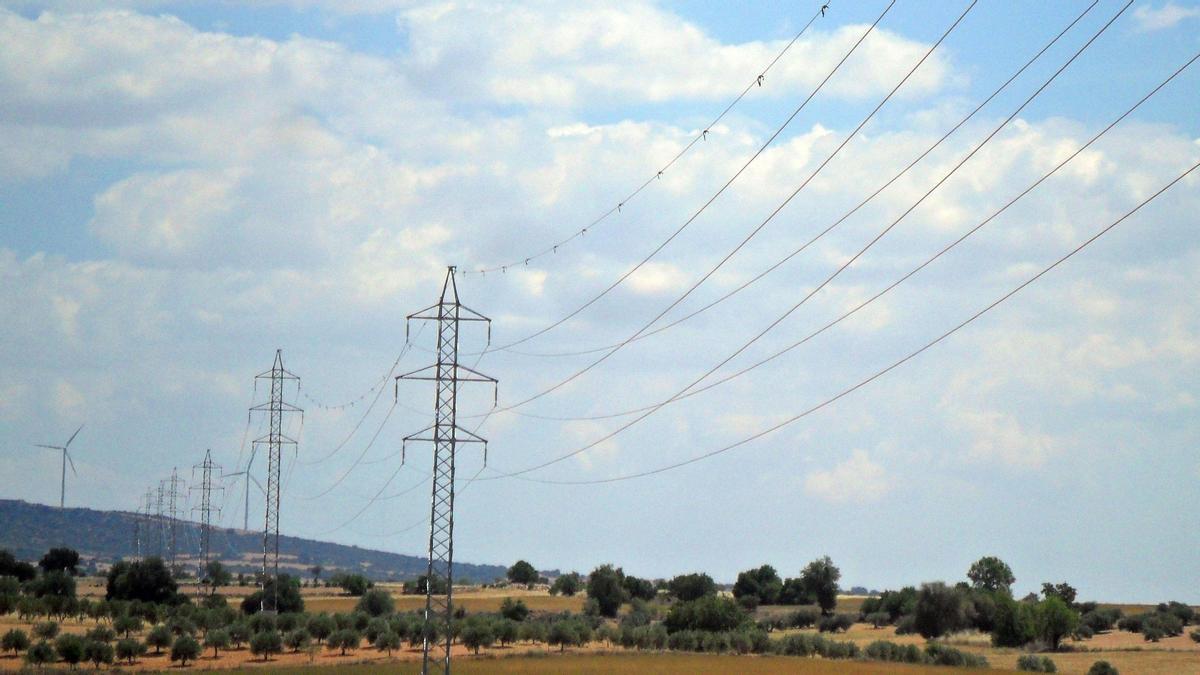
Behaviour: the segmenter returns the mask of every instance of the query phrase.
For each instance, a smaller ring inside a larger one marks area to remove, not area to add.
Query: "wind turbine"
[[[36,447],[58,450],[62,452],[62,471],[60,501],[60,509],[65,507],[65,472],[69,461],[73,475],[78,475],[68,451],[68,447],[82,429],[82,424],[71,436],[63,446],[55,446],[51,445],[35,444]]]

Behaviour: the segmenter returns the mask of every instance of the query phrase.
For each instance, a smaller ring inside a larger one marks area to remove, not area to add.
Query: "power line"
[[[1083,11],[970,112],[900,171],[844,214],[817,237],[810,240],[755,276],[714,300],[670,322],[629,339],[628,342],[637,342],[668,330],[693,318],[724,302],[770,274],[802,252],[823,235],[836,227],[856,213],[922,161],[977,114],[1001,93],[1080,21],[1097,6],[1100,0],[1094,0]],[[621,347],[622,342],[585,349],[555,352],[529,352],[510,349],[509,353],[532,357],[562,357],[579,356],[597,353]],[[540,419],[563,420],[594,420],[636,413],[639,409],[616,414],[592,417],[551,417],[519,412],[513,414]]]
[[[703,130],[695,134],[683,148],[655,173],[643,181],[639,186],[613,206],[579,230],[566,237],[535,253],[507,264],[497,264],[469,269],[464,268],[456,271],[460,275],[495,273],[505,273],[508,268],[516,268],[526,266],[532,261],[557,253],[558,248],[586,235],[588,231],[619,212],[651,184],[658,180],[698,143],[706,139],[711,130],[755,87],[762,87],[768,73],[808,30],[819,17],[823,17],[829,3],[825,2],[801,29],[770,62],[727,106],[724,110],[705,126]]]
[[[790,418],[736,442],[697,456],[650,470],[601,479],[581,480],[556,480],[522,477],[523,480],[551,484],[574,485],[610,483],[655,475],[698,462],[729,451],[777,431],[843,398],[906,363],[976,320],[1013,296],[1081,251],[1175,185],[1200,167],[1200,162],[1197,162],[1149,197],[1066,254],[993,302],[933,340],[854,385]]]
[[[704,283],[745,246],[769,223],[822,171],[897,92],[955,29],[975,6],[978,0],[972,0],[963,11],[938,39],[909,70],[904,76],[871,111],[783,202],[745,236],[743,240],[689,288],[631,336],[583,368],[557,383],[513,404],[499,408],[494,412],[505,412],[527,404],[553,392],[580,377],[607,360],[635,338],[643,333]]]
[[[502,351],[525,342],[546,333],[574,317],[605,296],[644,266],[685,230],[739,178],[748,168],[783,132],[850,57],[890,11],[897,0],[892,0],[846,53],[804,100],[743,165],[696,211],[687,220],[660,243],[645,257],[599,293],[560,319],[522,338],[498,347],[489,347],[485,352]]]
[[[671,403],[707,390],[740,376],[766,363],[809,340],[881,296],[881,293],[800,341],[769,357],[700,389],[692,389],[711,375],[780,323],[785,318],[805,303],[867,250],[900,221],[898,217],[855,255],[766,328],[726,358],[666,400],[645,409],[641,415],[582,447],[537,465],[506,475],[519,475],[543,468],[578,455],[626,430]],[[1128,116],[1192,64],[1200,53],[1178,69],[1120,116],[1050,171],[1045,174],[957,240],[893,284],[885,292],[912,276],[998,216],[1050,177]],[[926,197],[964,163],[960,162],[935,185],[922,199]],[[912,211],[915,205],[905,211],[901,218]],[[999,131],[999,126],[989,137]],[[1048,80],[1038,92],[1046,87]],[[980,144],[971,154],[979,150]],[[1015,117],[1018,109],[1009,119]]]

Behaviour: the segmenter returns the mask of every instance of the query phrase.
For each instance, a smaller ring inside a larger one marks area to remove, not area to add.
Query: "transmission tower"
[[[266,584],[268,578],[278,581],[281,450],[283,445],[297,445],[296,441],[284,435],[282,431],[284,413],[303,413],[302,409],[283,400],[285,383],[291,381],[300,382],[298,377],[283,368],[281,350],[277,349],[274,363],[271,369],[256,376],[255,381],[265,379],[270,381],[270,402],[250,408],[251,412],[266,412],[269,416],[269,429],[267,434],[255,440],[254,446],[266,444],[268,457],[265,524],[263,537],[262,587],[264,591],[260,611],[267,611]],[[274,612],[277,607],[278,583],[272,583],[275,590],[270,609]]]
[[[156,544],[155,548],[157,557],[161,559],[165,558],[166,527],[166,523],[164,507],[164,481],[160,481],[154,492],[155,498],[155,534]]]
[[[426,596],[422,674],[429,675],[432,668],[450,674],[452,633],[451,628],[452,611],[455,450],[458,443],[482,443],[486,463],[486,440],[456,425],[456,411],[458,382],[489,382],[496,386],[496,380],[458,363],[459,323],[467,321],[488,323],[490,339],[490,320],[459,303],[455,281],[455,267],[448,268],[438,303],[406,318],[438,322],[437,362],[433,365],[397,377],[397,399],[399,379],[436,381],[435,420],[433,425],[404,439],[405,444],[409,441],[431,441],[434,447]],[[432,635],[440,635],[443,642],[441,651],[431,640]],[[439,584],[445,582],[445,594],[440,592]],[[440,628],[440,632],[433,633],[433,626]],[[440,658],[441,667],[435,662]]]
[[[211,531],[212,515],[215,511],[220,519],[220,507],[212,505],[212,491],[223,491],[223,486],[213,486],[213,471],[216,470],[219,477],[221,467],[213,462],[211,455],[211,450],[206,450],[205,459],[199,464],[193,466],[193,481],[198,470],[200,474],[200,484],[189,488],[189,491],[200,490],[200,501],[198,505],[193,507],[192,512],[199,511],[201,517],[200,548],[200,580],[205,577],[211,553]]]
[[[155,494],[153,490],[147,490],[140,502],[138,510],[137,525],[135,529],[135,548],[137,557],[141,559],[145,557],[147,551],[151,549],[151,537],[154,519],[153,515]]]
[[[176,572],[176,558],[178,550],[177,540],[179,515],[180,509],[178,502],[179,496],[179,486],[183,481],[177,476],[177,470],[173,468],[171,477],[163,481],[168,486],[164,489],[166,502],[166,520],[168,535],[168,550],[167,555],[169,562],[169,568],[173,576]]]

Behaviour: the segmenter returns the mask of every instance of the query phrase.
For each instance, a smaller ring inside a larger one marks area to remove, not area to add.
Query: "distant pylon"
[[[153,535],[155,494],[153,490],[147,490],[142,499],[138,512],[138,524],[136,538],[136,554],[139,559],[143,559],[151,549],[152,533]]]
[[[284,369],[282,362],[281,350],[277,349],[274,363],[271,369],[256,376],[255,380],[266,379],[270,381],[271,397],[268,403],[252,407],[250,411],[268,412],[269,418],[269,429],[267,434],[255,440],[254,445],[266,444],[268,457],[265,524],[263,538],[262,587],[264,591],[260,611],[268,610],[265,585],[269,577],[277,582],[272,585],[275,591],[270,610],[275,611],[278,605],[279,515],[280,504],[281,450],[283,445],[297,445],[296,441],[284,435],[282,431],[283,414],[288,413],[303,413],[302,409],[283,400],[285,382],[290,381],[300,382],[297,376]]]
[[[166,545],[167,538],[166,533],[165,501],[164,499],[165,491],[163,483],[166,481],[160,481],[154,492],[155,496],[155,509],[154,513],[155,525],[156,556],[161,559],[165,559]]]
[[[213,462],[211,455],[211,450],[206,450],[205,458],[200,464],[193,466],[193,481],[198,469],[200,473],[200,484],[190,487],[189,490],[200,490],[200,503],[191,510],[200,512],[201,520],[200,547],[200,563],[199,578],[203,579],[206,573],[211,554],[211,531],[212,515],[214,511],[220,519],[220,507],[213,505],[211,496],[214,490],[223,491],[223,486],[213,486],[213,470],[216,469],[219,476],[221,467]]]
[[[474,442],[483,443],[486,464],[486,440],[456,425],[457,388],[459,382],[489,382],[496,386],[496,380],[458,363],[459,323],[463,321],[487,322],[490,336],[490,319],[460,304],[455,283],[455,269],[452,265],[447,272],[439,302],[406,318],[410,321],[414,319],[438,321],[437,363],[397,377],[397,399],[399,379],[436,381],[435,420],[433,425],[404,439],[405,444],[409,441],[428,441],[434,444],[430,526],[426,583],[426,600],[422,674],[431,675],[431,666],[449,675],[453,635],[451,630],[452,612],[455,451],[457,443]],[[440,656],[435,654],[436,648],[431,639],[433,625],[438,625],[444,648]],[[445,595],[438,592],[438,585],[445,582]],[[437,666],[435,659],[441,660],[441,668]]]
[[[178,525],[180,508],[178,502],[180,485],[183,481],[177,476],[177,470],[173,468],[171,477],[163,482],[167,484],[165,490],[168,543],[167,557],[172,576],[176,573],[176,560],[178,549]]]

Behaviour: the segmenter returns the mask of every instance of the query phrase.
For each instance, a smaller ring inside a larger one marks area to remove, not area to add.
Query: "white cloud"
[[[805,477],[804,486],[807,493],[812,496],[833,503],[847,503],[852,502],[865,503],[877,501],[891,489],[883,466],[871,460],[864,450],[854,450],[849,458],[828,470],[811,472]]]
[[[1038,468],[1061,450],[1061,443],[1051,435],[1029,430],[1014,416],[995,411],[973,411],[963,410],[958,413],[956,423],[973,437],[967,457],[975,461],[992,462],[1020,468]]]
[[[1184,6],[1168,0],[1162,7],[1156,8],[1151,4],[1140,5],[1133,14],[1141,31],[1148,32],[1173,28],[1183,21],[1200,17],[1200,6]]]

